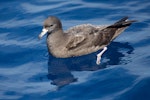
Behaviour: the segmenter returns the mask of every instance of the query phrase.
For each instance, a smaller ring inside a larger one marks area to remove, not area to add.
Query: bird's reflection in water
[[[110,65],[116,65],[120,63],[121,63],[121,58],[126,56],[125,55],[123,52],[128,53],[126,54],[131,54],[133,51],[134,50],[132,46],[131,47],[128,43],[124,43],[112,42],[108,47],[108,49],[103,56],[102,61],[100,65],[96,65],[96,53],[94,53],[87,55],[79,57],[75,57],[62,59],[58,58],[53,58],[50,54],[48,64],[48,79],[50,79],[52,81],[51,84],[55,85],[59,88],[60,88],[69,84],[73,82],[76,82],[78,78],[73,76],[72,71],[94,71],[106,68],[107,67]],[[118,50],[122,49],[125,51],[121,52]],[[103,62],[103,59],[107,59],[107,60]]]

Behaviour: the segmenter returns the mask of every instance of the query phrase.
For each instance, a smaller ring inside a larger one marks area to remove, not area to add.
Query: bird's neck
[[[62,29],[60,29],[58,30],[53,32],[47,36],[47,44],[51,46],[57,46],[63,43],[61,42],[65,40],[66,40],[65,37],[65,36]]]
[[[52,38],[58,39],[61,40],[59,39],[64,38],[64,34],[62,29],[58,29],[60,30],[54,31],[52,33],[48,35],[48,39],[49,37]]]

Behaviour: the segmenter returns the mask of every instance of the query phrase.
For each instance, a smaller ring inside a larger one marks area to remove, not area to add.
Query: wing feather
[[[76,36],[72,37],[72,39],[69,39],[71,40],[67,43],[66,48],[69,50],[75,48],[80,45],[84,40],[85,42],[86,37],[85,39],[84,35],[74,35]]]

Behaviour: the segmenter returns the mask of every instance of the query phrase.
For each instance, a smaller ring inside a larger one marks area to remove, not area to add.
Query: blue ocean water
[[[108,0],[67,0],[18,0],[1,0],[0,3],[0,52],[0,100],[150,100],[150,32],[150,0],[114,0],[116,1]],[[96,55],[98,52],[84,56],[65,59],[61,59],[55,58],[48,54],[46,43],[46,36],[40,42],[37,37],[40,32],[41,32],[44,19],[51,15],[56,16],[60,18],[62,22],[64,30],[75,25],[89,23],[99,25],[103,24],[105,25],[114,23],[117,20],[125,16],[129,16],[132,19],[138,20],[138,22],[132,25],[109,45],[107,50],[103,56],[101,65],[96,65]]]

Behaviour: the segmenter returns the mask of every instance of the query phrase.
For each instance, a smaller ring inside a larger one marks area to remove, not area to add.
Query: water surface
[[[149,54],[150,46],[150,17],[150,4],[149,0],[136,0],[132,1],[128,0],[118,0],[114,1],[108,0],[78,0],[74,1],[58,0],[44,0],[40,1],[36,0],[20,0],[22,1],[14,0],[8,1],[0,0],[1,5],[0,10],[1,15],[0,20],[0,92],[0,99],[3,100],[52,100],[119,100],[150,100],[150,52]],[[65,30],[75,25],[89,23],[97,25],[102,24],[112,24],[117,20],[125,16],[129,16],[131,18],[139,21],[135,23],[124,32],[109,45],[107,50],[103,56],[101,65],[97,65],[95,64],[97,52],[84,56],[65,59],[57,59],[48,54],[46,43],[46,36],[40,42],[37,37],[41,31],[43,22],[50,14],[59,17],[62,21],[64,31]]]

